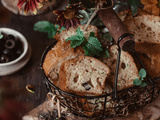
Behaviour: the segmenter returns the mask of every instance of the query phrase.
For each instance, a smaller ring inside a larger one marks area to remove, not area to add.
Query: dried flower
[[[145,10],[150,13],[154,15],[159,16],[160,12],[160,4],[159,6],[158,0],[141,0],[141,2],[144,6],[143,10]]]
[[[19,9],[20,11],[22,8],[23,4],[25,4],[24,7],[24,11],[26,15],[30,9],[34,14],[37,14],[37,9],[39,9],[44,5],[41,3],[45,0],[18,0],[17,6]]]
[[[82,10],[83,8],[81,4],[82,3],[76,3],[78,4],[74,4],[70,6],[66,7],[66,8],[65,10],[53,11],[54,14],[58,15],[56,24],[59,24],[61,29],[62,25],[63,26],[67,28],[67,29],[72,26],[73,27],[74,27],[78,24],[80,24],[80,20],[84,17],[79,13],[79,10]]]

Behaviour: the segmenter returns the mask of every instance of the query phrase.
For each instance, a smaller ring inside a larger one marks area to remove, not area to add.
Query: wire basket
[[[116,71],[115,84],[114,88],[112,93],[99,96],[81,96],[63,91],[54,85],[48,77],[47,77],[42,68],[42,74],[47,88],[49,92],[51,92],[57,95],[60,100],[62,108],[63,107],[67,107],[69,111],[75,115],[86,117],[95,118],[102,118],[120,116],[127,116],[129,111],[132,110],[142,107],[154,100],[154,98],[158,96],[159,92],[159,90],[155,83],[159,78],[152,80],[148,74],[147,73],[146,81],[148,85],[145,87],[135,86],[119,91],[117,91],[117,86],[118,74],[120,59],[121,51],[120,46],[118,50],[118,55]],[[45,57],[49,50],[50,50],[55,46],[56,42],[54,42],[45,50],[42,56],[41,63],[41,69],[43,64]],[[145,69],[136,51],[134,50],[132,51],[137,60],[138,60],[141,67]],[[127,34],[122,35],[119,39],[118,45],[119,47],[119,42],[125,37],[129,36],[133,37],[132,35],[127,33]]]

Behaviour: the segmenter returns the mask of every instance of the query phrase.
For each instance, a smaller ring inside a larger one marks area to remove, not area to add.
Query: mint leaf
[[[142,82],[140,86],[142,87],[146,87],[147,85],[147,83],[143,82]]]
[[[3,36],[0,31],[0,39],[4,38],[3,37]]]
[[[129,3],[131,7],[133,17],[136,13],[137,13],[138,9],[141,4],[140,0],[129,0]]]
[[[51,40],[56,34],[56,31],[53,29],[49,29],[48,32],[48,36]]]
[[[94,47],[95,49],[99,51],[103,51],[102,46],[98,39],[96,37],[90,36],[88,39],[88,44],[89,42],[90,46]]]
[[[56,34],[58,30],[59,26],[55,25],[54,25],[51,23],[47,21],[41,21],[37,22],[34,26],[34,30],[36,31],[48,33],[48,36],[50,39],[54,37]]]
[[[94,36],[94,35],[91,31],[90,36],[87,41],[88,42],[85,42],[84,46],[83,44],[83,48],[85,51],[85,55],[90,56],[96,55],[97,56],[101,56],[102,50],[103,52],[102,46],[98,39],[95,37]]]
[[[76,31],[76,35],[80,37],[84,37],[83,32],[79,30],[81,29],[78,27],[78,29]]]
[[[142,81],[141,83],[140,79],[136,78],[133,82],[133,84],[137,86],[140,85],[141,85]]]
[[[72,41],[77,40],[81,40],[80,37],[79,37],[75,35],[72,36],[67,38],[65,41],[70,41],[68,40]]]
[[[40,21],[36,23],[35,22],[34,29],[35,31],[44,32],[49,32],[47,31],[53,27],[53,26],[50,22],[46,21]]]
[[[89,43],[90,42],[86,42],[83,46],[83,47],[85,51],[85,55],[90,56],[96,55],[97,56],[101,56],[101,51],[100,51],[97,49],[96,48],[94,45]]]
[[[145,76],[146,78],[146,70],[142,68],[139,72],[139,75],[140,77],[142,81]]]
[[[85,40],[85,37],[83,36],[83,32],[79,30],[81,29],[78,27],[78,29],[76,31],[76,35],[72,35],[74,36],[69,37],[64,41],[66,41],[70,40],[71,42],[70,47],[73,48],[74,48],[81,45]]]
[[[71,42],[70,46],[71,48],[75,48],[75,47],[79,46],[84,42],[85,38],[83,37],[75,36],[74,34],[74,36],[67,38],[66,41],[70,40]]]
[[[84,45],[82,46],[85,52],[85,55],[88,56],[93,56],[91,52],[90,52],[86,46],[87,45]]]

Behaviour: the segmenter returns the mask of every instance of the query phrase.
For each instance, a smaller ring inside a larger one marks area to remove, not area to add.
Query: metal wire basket
[[[75,115],[86,117],[95,118],[102,118],[118,116],[126,116],[130,110],[134,110],[140,107],[142,107],[154,100],[155,97],[159,95],[159,90],[157,86],[155,85],[155,81],[159,80],[160,78],[155,79],[151,79],[149,75],[147,73],[146,81],[148,85],[145,87],[135,86],[119,91],[117,91],[117,84],[119,67],[121,51],[120,47],[119,47],[118,52],[117,66],[116,70],[115,85],[112,93],[99,96],[81,96],[63,91],[54,85],[45,74],[42,68],[42,72],[43,78],[45,82],[47,88],[49,92],[52,92],[57,95],[61,102],[61,106],[66,107],[67,107],[69,111]],[[56,43],[57,42],[54,42],[45,50],[42,56],[41,63],[41,69],[43,64],[46,55],[51,48],[53,48]],[[137,60],[138,60],[141,67],[145,69],[136,51],[134,50],[132,51]],[[134,37],[130,34],[124,34],[119,38],[118,47],[119,43],[124,37],[130,36]]]

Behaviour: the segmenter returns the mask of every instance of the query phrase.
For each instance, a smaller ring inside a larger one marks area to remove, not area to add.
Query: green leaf
[[[3,33],[2,35],[0,31],[0,39],[4,38],[3,37]]]
[[[50,39],[54,37],[58,31],[59,26],[58,25],[54,25],[51,23],[47,21],[41,21],[37,22],[34,26],[34,30],[36,31],[48,33],[48,36]]]
[[[73,48],[74,48],[81,45],[84,41],[80,40],[82,41],[78,40],[73,40],[75,41],[71,41],[70,47]]]
[[[145,76],[146,78],[146,70],[142,68],[139,72],[139,75],[140,77],[142,81]]]
[[[83,47],[85,51],[85,55],[90,56],[96,55],[97,56],[101,56],[101,51],[97,50],[94,45],[93,45],[88,42],[86,42],[83,46]]]
[[[88,39],[87,43],[86,41],[84,45],[83,44],[83,48],[85,51],[85,55],[90,56],[96,55],[97,56],[101,56],[102,50],[103,52],[102,46],[98,39],[96,37],[90,36]]]
[[[90,36],[88,39],[88,43],[92,46],[97,50],[99,51],[103,51],[102,46],[100,42],[96,37]]]
[[[71,42],[71,43],[70,47],[74,48],[81,45],[85,40],[85,37],[83,36],[83,32],[79,30],[81,29],[78,27],[78,29],[76,31],[76,35],[74,35],[70,37],[69,37],[64,41],[66,41],[70,40]]]
[[[85,44],[82,46],[85,52],[85,55],[88,56],[93,56],[93,55],[88,49]]]
[[[133,82],[133,84],[137,86],[140,85],[141,85],[142,82],[141,82],[139,78],[136,78]]]
[[[47,31],[53,27],[53,26],[50,22],[46,21],[40,21],[36,23],[35,22],[34,29],[35,31],[44,32],[49,32]]]
[[[136,14],[141,3],[140,0],[129,0],[129,3],[131,7],[133,17],[135,14]]]
[[[142,82],[140,86],[142,87],[146,87],[147,85],[147,83],[143,82]]]
[[[70,41],[68,40],[72,41],[76,40],[80,40],[82,39],[78,36],[74,35],[72,36],[67,38],[65,41]]]
[[[110,56],[109,51],[107,49],[105,52],[105,55],[108,59]]]
[[[48,29],[48,36],[51,40],[56,34],[56,31],[54,29],[50,29],[49,31]]]
[[[80,31],[80,27],[78,27],[76,31],[76,35],[82,37],[84,37],[83,33],[84,32]]]

